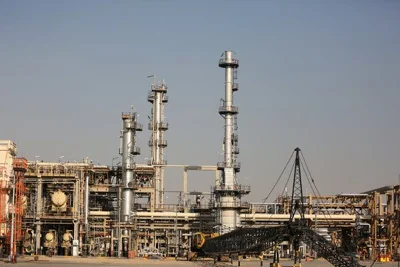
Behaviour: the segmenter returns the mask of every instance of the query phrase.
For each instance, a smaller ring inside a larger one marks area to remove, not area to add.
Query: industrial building
[[[143,126],[138,120],[137,113],[133,110],[121,114],[122,126],[119,151],[122,163],[115,166],[95,165],[87,157],[80,162],[44,162],[37,159],[28,160],[17,157],[17,145],[11,141],[0,141],[0,218],[3,253],[46,255],[132,257],[152,253],[169,256],[185,256],[191,250],[192,235],[198,232],[224,234],[242,226],[258,227],[268,225],[272,226],[289,219],[290,198],[283,194],[271,203],[250,203],[242,201],[242,196],[250,193],[250,186],[238,184],[237,176],[240,171],[237,115],[240,111],[234,104],[234,94],[239,90],[237,71],[239,63],[231,51],[225,51],[218,64],[225,72],[225,97],[218,111],[224,121],[224,161],[212,166],[168,165],[164,157],[168,145],[165,133],[170,126],[165,120],[165,105],[168,101],[168,87],[164,81],[159,82],[154,78],[146,99],[152,106],[148,129],[151,133],[149,143],[151,158],[147,164],[137,164],[134,157],[141,154],[141,148],[137,147],[137,138],[147,138],[142,134]],[[358,247],[350,248],[358,252],[360,257],[373,258],[382,254],[394,256],[399,246],[400,196],[399,185],[380,188],[362,193],[342,194],[330,196],[306,196],[306,217],[321,234],[339,246],[356,237]],[[181,167],[183,179],[179,203],[174,205],[163,203],[164,173],[165,167]],[[215,173],[215,182],[211,194],[205,195],[200,192],[188,192],[188,171],[207,171]]]

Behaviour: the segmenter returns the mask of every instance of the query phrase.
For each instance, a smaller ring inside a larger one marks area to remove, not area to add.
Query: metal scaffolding
[[[24,175],[28,168],[28,161],[24,158],[14,158],[13,165],[14,177],[13,190],[12,201],[13,205],[12,218],[12,222],[10,234],[10,255],[13,261],[17,253],[17,244],[20,242],[23,235],[22,222],[22,218],[24,211],[24,200],[25,194]]]

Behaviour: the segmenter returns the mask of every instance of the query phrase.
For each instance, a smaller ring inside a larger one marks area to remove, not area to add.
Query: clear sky
[[[235,104],[239,106],[239,134],[242,168],[240,182],[253,186],[249,200],[258,201],[267,195],[296,145],[302,149],[320,192],[324,194],[358,192],[397,182],[400,171],[400,1],[226,1],[177,1],[5,1],[0,2],[0,112],[1,116],[0,139],[13,139],[18,145],[19,153],[31,159],[38,154],[42,160],[57,161],[61,155],[65,161],[79,160],[87,156],[100,163],[110,165],[119,148],[120,112],[129,110],[133,104],[145,126],[151,107],[146,98],[151,83],[145,76],[152,74],[164,79],[169,87],[170,102],[166,105],[166,115],[169,122],[167,159],[170,164],[215,164],[222,159],[223,120],[217,112],[220,100],[224,95],[224,73],[217,63],[224,50],[233,49],[241,63],[238,73],[239,90],[235,96]],[[190,174],[189,190],[209,190],[213,181],[213,173]],[[181,189],[181,171],[166,170],[166,190]],[[137,136],[143,152],[137,161],[141,164],[149,154],[147,143],[150,134],[147,129]]]

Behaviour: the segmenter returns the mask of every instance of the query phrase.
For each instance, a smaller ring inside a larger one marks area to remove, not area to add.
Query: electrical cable
[[[316,185],[314,178],[313,178],[309,169],[307,163],[303,154],[302,151],[300,151],[302,159],[303,159],[304,163],[305,167],[305,170],[303,165],[303,169],[308,180],[310,183],[310,178],[312,182],[318,194],[317,196],[322,200],[322,196],[319,191],[317,186]],[[323,209],[320,209],[324,212],[323,213],[326,220],[326,213],[329,217],[331,222],[332,221],[333,223],[333,219],[330,213],[327,211]],[[342,240],[342,244],[344,244],[349,248],[351,248],[350,244],[347,242],[343,242],[343,238]],[[317,200],[317,204],[319,204],[318,201],[318,197]],[[312,188],[311,182],[310,184],[311,188]],[[308,177],[308,173],[309,175],[311,177]],[[315,194],[314,190],[312,189],[314,193]],[[326,203],[321,203],[324,204]],[[310,204],[312,204],[311,202]]]
[[[279,177],[275,183],[271,190],[267,196],[268,197],[265,197],[261,205],[258,209],[253,212],[252,216],[254,216],[254,215],[258,210],[259,212],[263,204],[265,204],[268,199],[279,182],[287,167],[291,160],[293,156],[295,151],[293,151],[291,155],[284,168]]]

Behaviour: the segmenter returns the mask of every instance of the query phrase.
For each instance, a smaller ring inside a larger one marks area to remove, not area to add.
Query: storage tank
[[[52,232],[48,232],[47,234],[46,232],[45,238],[47,242],[52,242],[54,239],[54,234]]]
[[[71,243],[73,237],[71,233],[71,230],[67,230],[63,235],[62,240],[62,244],[61,246],[65,248],[67,248],[71,247],[72,243],[72,241]]]
[[[33,237],[33,231],[31,229],[27,229],[25,232],[23,240],[23,244],[24,250],[26,254],[30,254],[34,252]]]
[[[52,211],[66,211],[66,208],[67,196],[63,191],[59,190],[58,190],[52,194],[51,197],[52,207]]]
[[[50,231],[46,233],[45,238],[44,247],[46,247],[47,248],[46,253],[47,256],[51,256],[55,254],[56,253],[57,241],[56,231],[54,230],[48,230]]]

